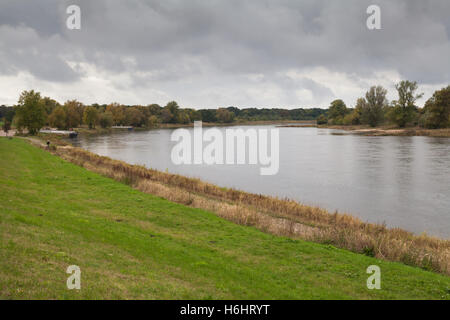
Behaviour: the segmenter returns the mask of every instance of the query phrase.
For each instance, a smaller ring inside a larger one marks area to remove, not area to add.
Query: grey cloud
[[[7,75],[27,70],[37,78],[53,82],[83,81],[83,69],[70,68],[68,62],[88,63],[112,76],[127,73],[132,80],[129,89],[147,86],[186,99],[188,103],[200,103],[192,92],[207,96],[207,87],[212,83],[219,83],[225,92],[232,92],[248,98],[249,103],[259,101],[242,90],[248,85],[263,85],[245,81],[245,74],[264,74],[266,86],[270,80],[284,103],[295,105],[293,90],[301,88],[310,90],[317,101],[316,106],[334,98],[333,89],[306,77],[300,81],[290,82],[278,75],[289,70],[306,70],[317,67],[350,75],[359,84],[358,77],[367,79],[379,71],[397,71],[402,77],[432,85],[449,82],[450,76],[450,22],[447,16],[450,11],[450,3],[446,0],[375,0],[382,10],[382,30],[370,31],[366,28],[366,9],[374,0],[358,0],[327,1],[321,0],[282,0],[278,1],[260,0],[241,1],[235,0],[196,0],[140,1],[96,0],[60,1],[52,0],[38,1],[7,0],[0,3],[0,30],[10,30],[0,34],[0,72]],[[65,28],[65,7],[74,3],[80,5],[82,12],[82,30],[74,31]],[[218,89],[211,86],[211,97],[224,96],[217,93]],[[237,82],[242,86],[241,91],[235,87]]]

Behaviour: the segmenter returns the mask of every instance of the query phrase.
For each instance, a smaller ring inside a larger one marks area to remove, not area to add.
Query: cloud
[[[326,107],[333,99],[341,98],[351,105],[372,85],[382,84],[392,91],[394,83],[400,79],[417,80],[428,96],[435,90],[449,83],[450,75],[450,22],[447,16],[450,6],[447,0],[417,0],[377,1],[382,11],[382,30],[369,31],[366,27],[366,9],[373,1],[361,0],[324,1],[320,0],[255,0],[243,1],[233,0],[189,1],[179,0],[157,1],[131,0],[126,2],[115,0],[41,1],[5,0],[0,4],[0,82],[3,89],[0,103],[14,103],[22,89],[32,85],[43,93],[59,100],[76,98],[88,103],[108,103],[112,100],[129,104],[165,103],[174,99],[186,107],[250,106],[271,107]],[[67,6],[75,3],[81,7],[82,30],[68,30],[65,25]]]

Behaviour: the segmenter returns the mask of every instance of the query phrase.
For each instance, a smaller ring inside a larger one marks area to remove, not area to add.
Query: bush
[[[319,125],[323,125],[328,123],[328,120],[326,116],[322,114],[323,115],[320,115],[317,119],[317,124]]]

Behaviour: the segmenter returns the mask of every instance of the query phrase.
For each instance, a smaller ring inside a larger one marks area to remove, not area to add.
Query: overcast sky
[[[40,0],[0,0],[0,104],[15,104],[22,89],[34,89],[61,102],[71,99],[77,99],[85,103],[163,104],[175,99],[181,106],[198,108],[235,106],[242,107],[327,107],[332,100],[342,98],[350,107],[371,85],[382,85],[389,89],[389,99],[395,99],[394,83],[402,79],[418,81],[426,100],[435,90],[450,84],[450,1],[446,0],[331,0],[327,1],[313,0],[201,0],[158,1],[142,0],[119,1],[115,0],[75,1]],[[372,3],[381,7],[382,30],[368,30],[366,9]],[[66,26],[67,15],[66,8],[71,4],[77,4],[81,9],[81,30],[69,30]]]

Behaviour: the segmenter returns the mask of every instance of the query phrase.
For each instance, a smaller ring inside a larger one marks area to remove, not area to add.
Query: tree
[[[331,104],[329,108],[328,115],[328,119],[331,125],[332,124],[342,124],[344,118],[348,111],[346,106],[344,102],[342,100],[338,99],[339,100],[334,100]]]
[[[357,125],[362,124],[362,121],[363,105],[364,107],[366,102],[364,98],[359,98],[356,103],[355,108],[351,114],[350,120],[352,125]]]
[[[8,119],[4,119],[3,127],[2,128],[6,135],[8,135],[9,130],[11,129],[11,123]]]
[[[172,113],[167,109],[165,107],[161,112],[161,118],[163,123],[170,123],[173,117]]]
[[[91,106],[89,106],[84,109],[83,119],[84,123],[88,125],[89,127],[89,129],[95,128],[95,126],[98,122],[98,112],[96,108]]]
[[[171,114],[171,118],[167,121],[167,119],[163,122],[174,123],[176,123],[178,119],[179,107],[176,101],[171,101],[165,106],[163,111],[166,110],[170,112],[168,114],[167,112],[163,115],[167,118]]]
[[[224,123],[230,123],[234,121],[234,113],[224,108],[219,108],[216,113],[216,117],[219,122]]]
[[[387,90],[380,86],[372,86],[366,94],[365,98],[360,98],[358,101],[358,107],[361,108],[361,123],[365,124],[369,124],[370,126],[374,127],[381,123],[383,119],[383,109],[387,106],[388,102],[386,98]]]
[[[414,118],[417,113],[417,108],[414,103],[424,95],[422,94],[416,94],[418,87],[417,82],[402,81],[395,85],[397,90],[399,98],[393,102],[393,106],[390,110],[388,114],[389,119],[400,127],[405,127],[407,123],[411,122]]]
[[[138,107],[128,107],[125,111],[125,123],[128,125],[139,127],[143,125],[146,121],[145,116],[141,110],[140,111]]]
[[[111,112],[113,119],[113,124],[116,125],[125,125],[125,108],[124,106],[117,103],[111,103],[106,107],[106,111],[109,112]]]
[[[66,127],[69,128],[75,128],[81,125],[83,119],[84,107],[82,103],[76,100],[70,100],[72,101],[68,101],[64,104],[64,108],[66,113]]]
[[[102,128],[110,128],[113,124],[113,116],[111,112],[107,111],[105,112],[100,114],[99,119],[99,123]]]
[[[423,122],[425,127],[434,129],[439,128],[445,128],[450,126],[450,86],[448,86],[440,90],[436,91],[430,99],[426,103],[424,109]]]
[[[189,117],[189,118],[191,122],[201,120],[201,115],[197,110],[189,108],[183,110],[187,113],[188,113]]]
[[[216,110],[214,109],[202,109],[204,110],[199,110],[199,112],[201,116],[201,120],[204,122],[215,122],[217,121],[216,114]]]
[[[11,124],[13,120],[15,115],[15,108],[13,107],[0,106],[0,117],[3,117],[3,119],[8,120]]]
[[[189,113],[184,110],[180,110],[178,113],[177,119],[176,121],[177,123],[186,124],[190,123],[190,120]]]
[[[159,120],[157,116],[155,115],[151,115],[148,120],[148,125],[150,128],[154,128],[158,126]]]
[[[157,116],[161,114],[161,111],[162,107],[157,104],[152,104],[148,106],[148,109],[150,113],[150,115],[154,115]]]
[[[29,134],[34,135],[45,125],[47,116],[46,115],[46,111],[39,92],[36,92],[33,90],[29,91],[23,91],[20,96],[18,101],[18,105],[16,108],[17,126],[19,129],[26,128],[28,129]]]
[[[60,105],[56,100],[52,99],[49,97],[43,97],[42,100],[45,110],[48,116],[49,115],[50,115],[56,107],[60,106]]]
[[[63,107],[59,106],[60,107],[56,107],[50,115],[48,120],[50,125],[59,129],[66,129],[67,127],[67,116],[65,111]]]

